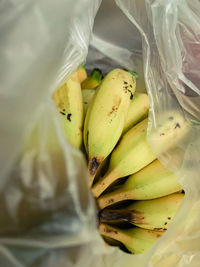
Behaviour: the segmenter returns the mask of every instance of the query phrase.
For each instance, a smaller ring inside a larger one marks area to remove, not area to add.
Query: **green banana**
[[[123,131],[124,123],[128,110],[131,100],[135,91],[136,82],[135,77],[126,71],[120,69],[116,69],[107,74],[107,75],[102,81],[95,94],[89,106],[86,116],[84,127],[84,142],[86,150],[87,151],[89,160],[88,167],[90,175],[90,184],[92,184],[96,173],[99,167],[102,162],[111,152],[115,146],[119,139]]]
[[[151,200],[137,201],[127,207],[123,209],[106,209],[102,210],[99,214],[99,218],[101,222],[108,223],[124,222],[125,221],[133,224],[139,227],[151,230],[156,230],[158,231],[163,230],[167,230],[168,226],[175,215],[183,199],[184,194],[179,193],[175,193],[164,197]]]
[[[127,179],[125,183],[120,186],[120,188],[109,193],[101,196],[97,201],[99,208],[102,209],[113,204],[126,200],[146,200],[153,199],[165,196],[179,191],[182,189],[178,182],[176,175],[166,168],[157,160],[156,160],[138,172],[132,175]]]
[[[86,80],[81,83],[81,88],[84,89],[92,89],[97,87],[101,83],[102,77],[103,76],[101,71],[99,69],[95,68],[91,73],[91,74]]]
[[[101,178],[97,182],[92,188],[92,191],[95,197],[99,197],[110,185],[118,179],[129,175],[137,172],[156,159],[156,157],[152,151],[146,140],[147,132],[147,126],[148,120],[146,119],[136,125],[124,135],[119,143],[112,153],[108,170],[106,174]]]
[[[79,148],[81,147],[82,141],[83,114],[83,104],[81,88],[78,75],[76,71],[70,78],[70,79],[65,82],[64,83],[59,89],[55,91],[53,95],[53,99],[55,103],[60,114],[61,119],[65,134],[67,139],[74,147]]]
[[[151,248],[155,243],[157,241],[159,237],[161,237],[164,232],[160,231],[155,231],[143,229],[135,227],[130,229],[121,229],[108,225],[101,223],[100,223],[99,227],[99,231],[102,236],[104,236],[112,238],[121,242],[127,249],[129,251],[134,254],[140,254],[145,252]]]
[[[148,116],[149,106],[149,98],[147,94],[141,93],[137,93],[137,91],[134,95],[133,99],[131,101],[128,112],[125,122],[123,133],[127,132],[127,131],[139,122],[144,119]]]
[[[91,89],[89,90],[82,90],[83,102],[84,114],[86,114],[88,107],[94,95],[96,90],[95,89]]]
[[[77,71],[77,73],[80,84],[86,80],[87,78],[87,73],[85,69],[85,66],[81,66]]]

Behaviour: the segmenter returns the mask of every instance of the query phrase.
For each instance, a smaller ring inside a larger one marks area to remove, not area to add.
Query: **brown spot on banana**
[[[174,128],[175,130],[177,128],[181,128],[180,124],[178,123],[177,122]]]
[[[90,176],[90,186],[92,186],[95,176],[100,165],[103,162],[104,158],[102,157],[98,158],[96,157],[92,157],[94,158],[90,158],[89,161],[88,168]]]
[[[112,115],[112,113],[116,112],[118,110],[118,106],[112,106],[112,107],[111,111],[107,114],[108,116]]]
[[[113,113],[116,113],[119,107],[122,100],[120,96],[120,98],[118,97],[116,98],[115,98],[113,102],[114,102],[114,106],[113,104],[112,108],[110,112],[109,111],[107,115],[110,116],[113,114],[116,115]]]
[[[104,228],[104,232],[109,233],[113,233],[117,234],[119,233],[115,230],[113,230],[106,228]]]
[[[101,234],[103,235],[105,233],[111,233],[118,234],[118,231],[113,229],[109,228],[109,226],[103,226],[103,228],[101,224],[100,226],[100,230],[99,228]]]
[[[67,120],[71,122],[71,118],[72,114],[70,113],[68,113],[67,116]]]
[[[144,216],[143,213],[137,211],[131,210],[127,210],[123,209],[123,210],[118,209],[116,210],[104,210],[100,211],[99,216],[100,221],[103,222],[111,223],[114,222],[126,222],[138,224],[146,224],[144,220]]]
[[[94,157],[89,161],[88,170],[89,168],[89,172],[91,176],[95,174],[100,164],[100,163],[96,157]]]
[[[159,231],[163,231],[168,229],[165,228],[155,228],[152,230]]]

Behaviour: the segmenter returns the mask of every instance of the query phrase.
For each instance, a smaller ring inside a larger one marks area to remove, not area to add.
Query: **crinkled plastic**
[[[88,187],[86,167],[86,163],[80,152],[72,148],[66,141],[60,126],[58,115],[51,99],[52,93],[62,80],[85,62],[92,30],[93,21],[101,1],[87,0],[71,1],[73,0],[9,1],[0,3],[0,76],[1,80],[0,91],[0,121],[1,125],[0,138],[1,149],[0,162],[0,267],[56,267],[71,266],[75,267],[90,266],[102,267],[107,266],[124,267],[199,266],[200,254],[200,159],[199,85],[200,33],[200,3],[196,0],[116,0],[116,5],[111,1],[104,1],[101,6],[97,18],[87,60],[89,69],[98,66],[105,72],[116,66],[133,69],[139,73],[139,77],[144,77],[151,104],[149,119],[148,141],[156,153],[156,136],[161,115],[173,110],[186,119],[189,124],[188,134],[182,141],[174,143],[168,151],[159,155],[159,159],[170,169],[176,173],[185,193],[184,201],[168,230],[149,252],[143,255],[128,255],[115,248],[105,247],[97,231],[96,212],[94,202]],[[144,87],[144,80],[139,78],[140,89]]]

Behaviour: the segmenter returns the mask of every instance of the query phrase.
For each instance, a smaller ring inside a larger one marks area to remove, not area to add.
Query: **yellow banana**
[[[118,141],[123,131],[124,123],[128,110],[131,100],[135,91],[135,87],[136,83],[135,77],[126,71],[119,69],[115,69],[108,74],[102,81],[95,94],[89,106],[86,116],[84,127],[84,142],[86,149],[88,153],[89,162],[88,167],[91,179],[90,180],[90,184],[92,184],[96,173],[99,166],[102,162],[111,152]]]
[[[173,149],[176,148],[178,143],[186,137],[188,132],[189,132],[189,124],[187,120],[179,112],[175,110],[171,110],[166,112],[159,115],[156,119],[157,124],[155,129],[152,130],[151,137],[151,144],[153,149],[156,154],[160,154],[165,151],[169,149]]]
[[[77,72],[76,72],[57,90],[55,92],[53,95],[53,99],[55,103],[60,114],[61,119],[62,123],[65,133],[66,137],[69,142],[70,143],[77,148],[80,148],[82,143],[82,138],[83,116],[83,104],[81,88]]]
[[[118,179],[129,175],[137,172],[156,159],[156,157],[152,151],[146,140],[147,132],[147,125],[148,121],[145,119],[130,130],[124,135],[119,143],[112,153],[110,161],[109,168],[106,174],[93,186],[92,191],[95,197],[99,197],[110,185]]]
[[[101,222],[108,223],[128,222],[133,224],[139,227],[147,229],[160,231],[167,230],[168,226],[175,215],[183,199],[184,194],[179,193],[175,193],[164,197],[151,200],[137,201],[127,207],[123,209],[105,209],[99,213],[99,217]]]
[[[102,209],[113,204],[126,200],[146,200],[153,199],[165,196],[179,191],[182,189],[177,179],[176,175],[166,168],[157,160],[156,160],[138,172],[132,175],[127,179],[125,183],[121,185],[119,189],[115,190],[110,193],[103,195],[98,199],[97,198],[97,203],[100,209]]]
[[[84,113],[85,114],[86,114],[88,107],[94,95],[96,90],[95,89],[92,89],[88,90],[82,90],[83,101]]]
[[[148,116],[149,106],[149,98],[147,94],[141,93],[137,93],[137,90],[132,100],[131,101],[128,112],[125,122],[123,133],[127,132],[131,128],[139,122],[144,119]]]
[[[100,222],[99,228],[100,234],[103,236],[109,237],[119,241],[132,253],[135,254],[139,254],[144,253],[152,247],[158,239],[160,237],[161,237],[164,232],[160,231],[155,231],[143,229],[135,227],[130,229],[122,229],[101,223]]]
[[[101,83],[102,77],[102,72],[98,69],[97,68],[95,69],[91,72],[91,74],[86,80],[81,83],[81,88],[84,89],[92,89],[97,87]]]

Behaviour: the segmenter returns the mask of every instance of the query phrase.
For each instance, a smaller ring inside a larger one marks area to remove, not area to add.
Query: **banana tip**
[[[96,173],[99,166],[103,160],[102,158],[93,157],[89,159],[88,169],[91,176],[94,176]]]

